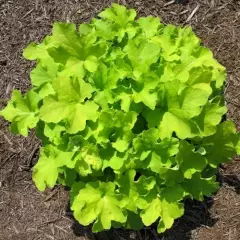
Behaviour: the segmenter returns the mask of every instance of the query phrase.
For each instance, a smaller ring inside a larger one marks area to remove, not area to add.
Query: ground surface
[[[105,240],[111,239],[122,240],[127,239],[148,240],[156,239],[175,240],[196,239],[205,240],[240,240],[240,234],[240,163],[237,158],[230,164],[223,167],[222,174],[223,186],[217,194],[203,203],[191,202],[186,202],[186,214],[176,222],[174,228],[162,236],[157,236],[152,227],[138,232],[115,230],[95,235],[91,234],[90,228],[84,228],[76,224],[71,218],[71,214],[67,208],[68,192],[61,188],[56,188],[40,194],[34,186],[31,179],[31,168],[37,159],[39,143],[32,132],[28,138],[12,136],[8,131],[8,123],[0,118],[0,239],[9,240],[60,239]],[[31,41],[40,41],[51,29],[51,24],[57,20],[79,23],[89,20],[113,1],[105,0],[0,0],[0,109],[4,106],[5,99],[9,99],[12,89],[16,88],[24,92],[29,88],[29,73],[32,65],[22,58],[22,49]],[[123,0],[119,2],[138,9],[139,15],[151,15],[160,16],[163,22],[184,25],[191,25],[206,46],[212,49],[217,59],[227,68],[228,76],[225,92],[225,98],[229,108],[228,117],[234,120],[240,130],[240,0],[218,0],[180,1],[184,4],[160,0]]]

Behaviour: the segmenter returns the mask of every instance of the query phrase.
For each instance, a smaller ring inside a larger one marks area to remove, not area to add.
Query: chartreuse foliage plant
[[[225,68],[215,60],[211,51],[201,45],[199,40],[190,27],[183,28],[172,25],[163,25],[158,18],[152,16],[136,18],[136,11],[113,3],[112,8],[107,8],[89,23],[80,24],[79,28],[70,23],[54,23],[52,36],[48,36],[39,44],[31,43],[24,51],[23,56],[29,60],[36,60],[36,66],[30,74],[32,89],[22,96],[19,90],[13,90],[10,102],[0,113],[7,120],[11,122],[10,128],[13,133],[27,136],[29,129],[35,129],[42,142],[39,159],[33,170],[33,180],[40,191],[54,187],[56,182],[71,187],[70,197],[71,207],[76,219],[83,225],[93,224],[93,231],[96,232],[113,227],[123,227],[133,229],[139,229],[158,221],[158,233],[163,232],[171,227],[175,219],[184,215],[184,199],[188,198],[202,200],[204,195],[210,195],[218,189],[215,177],[219,164],[226,163],[239,151],[239,137],[233,122],[225,120],[226,109],[222,95],[223,85],[226,77]]]

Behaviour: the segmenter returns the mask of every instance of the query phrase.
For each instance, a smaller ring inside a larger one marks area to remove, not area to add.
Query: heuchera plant
[[[183,215],[184,211],[183,200],[187,198],[202,200],[204,195],[212,195],[218,188],[215,177],[219,164],[229,162],[234,154],[240,152],[239,138],[233,122],[225,121],[223,117],[226,113],[222,92],[226,76],[224,67],[215,60],[211,51],[201,45],[199,40],[189,27],[184,28],[162,24],[159,19],[152,16],[136,19],[136,12],[132,9],[128,10],[123,6],[113,4],[111,8],[106,9],[88,23],[81,24],[78,31],[73,23],[54,23],[52,36],[48,36],[39,44],[31,43],[24,51],[24,58],[37,61],[36,68],[30,73],[32,89],[23,96],[18,90],[14,90],[10,102],[0,113],[5,119],[11,122],[10,128],[13,133],[27,136],[29,129],[35,128],[42,141],[39,160],[34,168],[33,179],[40,192],[59,183],[71,187],[70,197],[71,207],[76,219],[83,225],[93,224],[93,231],[96,232],[113,227],[122,227],[136,229],[150,225],[159,219],[158,232],[160,233],[171,227],[175,219]]]

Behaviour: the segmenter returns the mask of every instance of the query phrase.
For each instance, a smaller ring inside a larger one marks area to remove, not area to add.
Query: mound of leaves
[[[230,161],[233,155],[239,152],[239,136],[232,121],[224,121],[223,117],[226,113],[222,92],[226,76],[224,67],[215,60],[211,51],[201,45],[198,38],[189,27],[184,28],[162,24],[159,19],[152,16],[136,19],[136,12],[114,3],[111,8],[106,9],[89,23],[80,25],[78,30],[74,24],[66,23],[54,23],[52,36],[48,36],[39,44],[31,43],[24,51],[24,58],[37,61],[37,65],[31,72],[32,89],[23,96],[18,90],[14,90],[10,102],[0,113],[5,119],[11,122],[10,128],[13,133],[27,136],[29,129],[35,128],[37,134],[43,142],[38,162],[34,168],[33,179],[38,189],[42,191],[47,187],[52,188],[57,183],[69,186],[71,190],[70,199],[74,217],[83,225],[93,224],[93,231],[97,232],[114,227],[137,229],[148,226],[159,219],[158,232],[162,232],[171,227],[175,219],[183,215],[184,211],[183,199],[188,198],[202,200],[204,195],[211,195],[219,187],[214,178],[220,164]]]

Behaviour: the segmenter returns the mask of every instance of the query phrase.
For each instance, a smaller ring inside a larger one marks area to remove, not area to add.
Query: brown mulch
[[[37,159],[39,143],[33,132],[26,138],[11,135],[8,130],[8,123],[1,118],[0,123],[0,240],[39,240],[54,239],[59,240],[63,239],[96,240],[122,240],[126,239],[149,240],[183,240],[187,239],[200,240],[240,240],[240,162],[237,157],[231,164],[223,166],[221,179],[223,183],[221,188],[215,196],[208,198],[202,203],[186,201],[186,214],[175,223],[174,227],[164,235],[158,236],[153,228],[147,228],[137,232],[131,231],[113,230],[97,234],[92,234],[89,228],[82,227],[73,221],[68,206],[68,192],[60,187],[41,193],[37,191],[31,180],[31,168]],[[89,20],[113,1],[105,0],[0,0],[0,109],[4,106],[5,100],[9,98],[13,89],[19,89],[23,92],[30,88],[29,79],[29,73],[33,64],[23,59],[22,50],[30,41],[40,41],[45,35],[51,31],[51,26],[54,21],[69,21],[77,24]],[[180,0],[176,1],[150,0],[123,0],[119,2],[135,8],[139,14],[144,16],[149,15],[159,16],[164,23],[171,23],[181,25],[191,25],[204,44],[212,49],[217,59],[227,68],[228,76],[228,82],[225,89],[225,97],[228,108],[228,117],[234,120],[240,131],[240,0],[208,0],[188,1]]]

